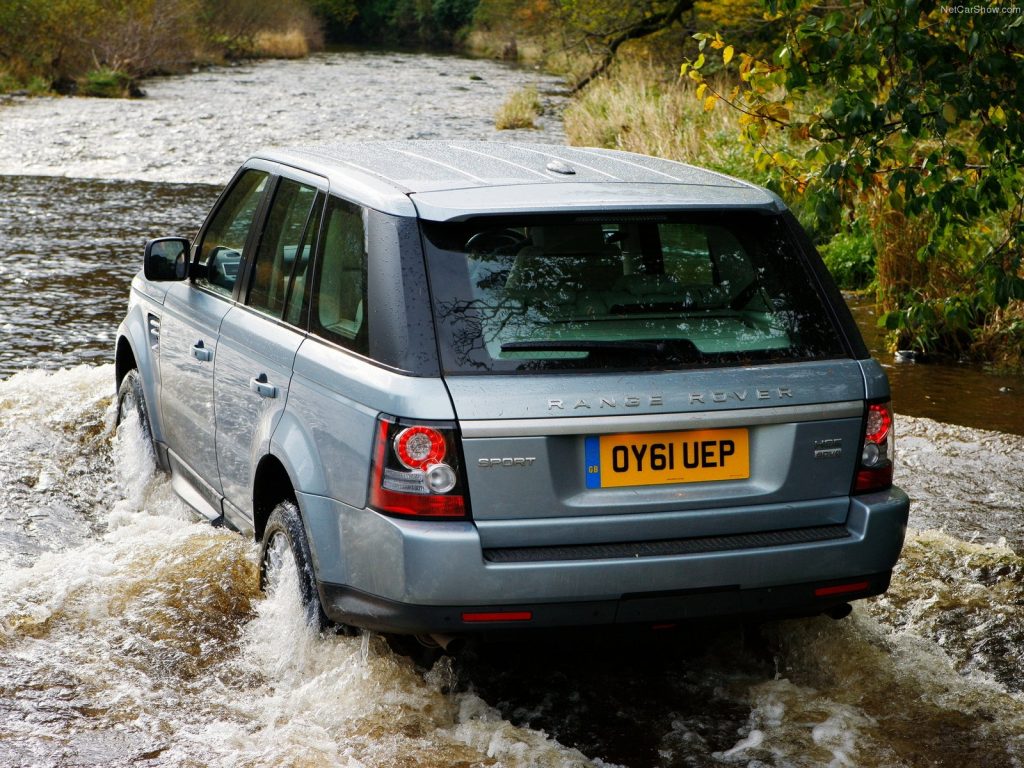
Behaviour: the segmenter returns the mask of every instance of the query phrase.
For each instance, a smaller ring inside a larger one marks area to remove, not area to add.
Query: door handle
[[[277,395],[277,388],[268,382],[267,374],[262,373],[258,376],[250,379],[249,386],[250,390],[265,398],[275,398]]]
[[[211,361],[213,357],[213,350],[206,348],[203,341],[199,340],[191,349],[191,354],[196,360],[207,362]]]

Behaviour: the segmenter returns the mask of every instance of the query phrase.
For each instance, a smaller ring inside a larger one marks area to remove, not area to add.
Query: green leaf
[[[879,318],[877,322],[878,327],[893,331],[906,326],[905,319],[900,311],[883,313]]]
[[[786,84],[788,89],[792,91],[805,88],[809,82],[807,70],[798,64],[793,64],[788,71],[788,78]]]

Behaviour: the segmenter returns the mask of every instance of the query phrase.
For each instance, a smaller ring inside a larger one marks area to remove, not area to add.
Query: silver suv
[[[884,592],[904,539],[909,501],[893,484],[893,422],[886,376],[870,355],[814,248],[779,198],[761,188],[699,168],[622,152],[548,146],[455,142],[381,142],[269,151],[248,159],[228,185],[194,241],[168,237],[149,242],[115,346],[120,416],[136,410],[176,491],[193,509],[260,541],[263,582],[294,558],[310,619],[401,634],[447,637],[498,629],[670,622],[707,615],[844,614],[850,600]]]

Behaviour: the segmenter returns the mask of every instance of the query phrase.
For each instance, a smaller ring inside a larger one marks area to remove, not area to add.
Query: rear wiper
[[[589,351],[614,351],[623,350],[628,351],[663,352],[665,347],[664,342],[631,341],[586,340],[537,340],[533,341],[522,341],[503,343],[500,351],[554,351],[558,352]]]
[[[653,341],[631,340],[616,341],[612,340],[538,340],[509,342],[502,344],[501,351],[506,352],[520,351],[551,352],[590,352],[623,351],[652,353],[660,355],[666,354],[669,350],[699,357],[700,353],[692,341],[685,339],[672,339]]]

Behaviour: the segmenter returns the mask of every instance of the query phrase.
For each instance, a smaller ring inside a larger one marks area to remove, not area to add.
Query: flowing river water
[[[535,83],[550,106],[539,130],[510,138],[561,142],[556,82],[534,73],[475,60],[408,54],[330,54],[296,62],[269,62],[150,82],[148,99],[136,102],[40,99],[0,105],[0,766],[697,766],[1024,766],[1024,382],[963,367],[891,366],[898,417],[898,482],[914,499],[907,545],[888,594],[857,605],[850,618],[774,622],[760,626],[702,623],[664,634],[592,632],[524,643],[484,645],[424,671],[373,635],[342,637],[311,634],[287,593],[264,598],[256,589],[256,548],[240,536],[195,521],[154,468],[135,423],[113,429],[111,344],[145,237],[192,233],[236,163],[258,146],[344,138],[497,138],[491,116],[511,88]]]

